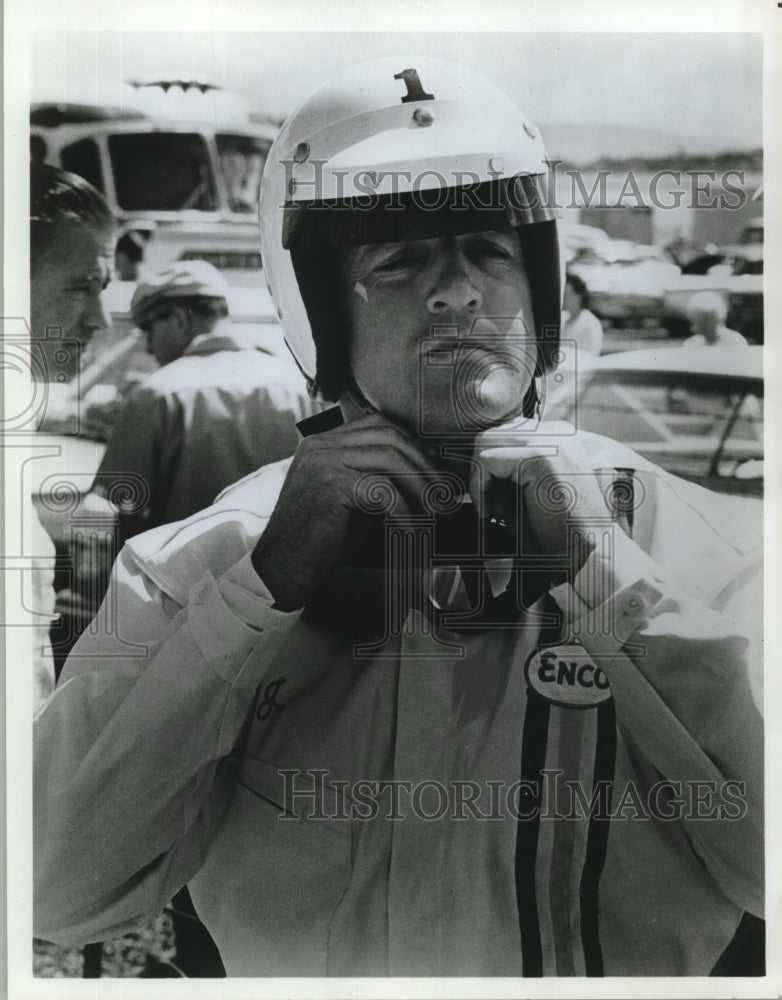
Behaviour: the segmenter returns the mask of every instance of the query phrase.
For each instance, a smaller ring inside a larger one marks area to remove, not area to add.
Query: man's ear
[[[191,310],[184,305],[176,305],[173,310],[171,316],[173,324],[173,336],[178,346],[178,355],[185,351],[195,336],[196,331]]]
[[[174,325],[174,329],[177,337],[181,337],[189,333],[191,322],[190,313],[188,309],[181,305],[175,305],[172,310],[171,315]]]

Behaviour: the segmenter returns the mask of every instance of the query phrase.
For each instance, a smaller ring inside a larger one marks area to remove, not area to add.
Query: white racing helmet
[[[548,161],[538,130],[500,88],[475,72],[443,60],[391,58],[361,64],[327,82],[288,118],[269,153],[261,186],[260,214],[263,270],[289,346],[304,374],[328,399],[339,394],[339,373],[348,374],[347,330],[340,293],[339,248],[359,244],[393,242],[483,231],[510,224],[517,228],[532,293],[540,373],[554,368],[559,338],[561,296],[560,265],[555,216],[548,202]]]

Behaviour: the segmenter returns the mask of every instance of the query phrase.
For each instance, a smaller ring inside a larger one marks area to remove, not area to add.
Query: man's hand
[[[596,477],[571,426],[560,422],[541,423],[531,433],[527,421],[520,420],[516,431],[514,423],[483,432],[476,438],[470,494],[482,517],[495,517],[506,522],[522,536],[525,551],[544,554],[569,554],[576,569],[580,567],[591,552],[588,527],[594,520],[606,517],[607,507]]]
[[[440,474],[438,468],[413,437],[378,414],[372,414],[332,430],[306,438],[299,445],[271,518],[253,553],[253,565],[281,610],[290,611],[302,607],[311,593],[326,580],[339,562],[346,545],[351,513],[362,506],[359,483],[369,473],[389,482],[397,489],[403,509],[420,509],[424,487]]]

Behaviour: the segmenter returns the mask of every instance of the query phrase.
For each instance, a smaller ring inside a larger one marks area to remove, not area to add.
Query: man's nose
[[[91,297],[83,315],[81,325],[86,340],[89,340],[95,332],[107,329],[110,325],[110,320],[104,303],[100,295],[96,295]]]
[[[482,293],[475,283],[463,257],[458,252],[450,255],[438,274],[434,289],[428,297],[427,302],[428,311],[433,315],[446,315],[452,312],[462,312],[473,313],[480,309],[483,303]]]

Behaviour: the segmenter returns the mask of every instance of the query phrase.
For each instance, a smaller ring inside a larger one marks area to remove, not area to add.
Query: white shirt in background
[[[575,340],[579,351],[588,353],[597,356],[601,354],[603,342],[603,330],[599,319],[589,309],[582,309],[573,319],[567,311],[563,312],[562,340]]]

